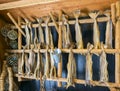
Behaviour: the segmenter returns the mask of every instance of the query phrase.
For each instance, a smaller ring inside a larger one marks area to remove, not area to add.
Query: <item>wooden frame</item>
[[[119,30],[116,30],[115,33],[115,49],[105,49],[105,51],[106,53],[115,54],[115,65],[116,63],[115,70],[115,83],[112,83],[108,82],[109,87],[120,88],[120,80],[119,75],[120,77],[120,72],[119,67],[120,69],[120,62],[119,64],[120,58],[120,38],[119,34],[120,34]],[[18,39],[18,43],[20,46],[17,48],[20,50],[6,50],[6,52],[13,53],[21,53],[24,51],[21,49],[21,39],[20,41],[21,37],[21,35],[19,32]],[[59,41],[60,43],[58,45],[60,46],[57,46],[63,51],[61,52],[68,53],[70,52],[70,49],[61,49],[62,48],[61,45],[61,36],[62,36],[61,33],[61,28],[59,27],[59,31],[58,30],[59,36]],[[61,82],[66,82],[66,79],[65,78],[61,78],[61,74],[60,73],[59,78],[49,79],[48,77],[47,80],[49,80]],[[87,53],[87,49],[73,49],[74,54],[75,53],[79,53],[83,54]],[[91,19],[82,19],[84,20],[79,20],[80,23],[91,23],[95,22]],[[17,77],[18,77],[30,79],[37,79],[32,76],[23,76],[16,74],[14,75]],[[97,21],[100,22],[104,22],[108,20],[108,18],[107,17],[103,17],[101,18],[97,18]],[[93,53],[100,53],[103,51],[100,49],[94,49],[90,52]],[[81,84],[85,84],[85,81],[83,80],[74,79],[75,82]],[[93,81],[93,83],[92,84],[96,86],[106,86],[98,83],[100,82],[97,81]],[[46,49],[40,49],[39,51],[42,53],[46,52]],[[74,24],[75,22],[75,20],[71,20],[70,22],[69,20],[69,24]],[[52,23],[47,24],[50,26],[54,26],[54,25],[53,21]],[[60,26],[63,23],[61,22],[57,22],[59,25]],[[38,25],[39,24],[34,24],[33,27],[37,27]],[[25,52],[29,52],[31,50],[25,50]],[[34,50],[34,52],[38,52],[38,50]],[[21,25],[22,28],[24,28],[24,25]],[[42,25],[43,26],[45,26],[44,22]],[[59,63],[60,67],[62,67],[61,64],[60,65]],[[60,72],[61,72],[60,68],[59,71]],[[59,86],[61,86],[60,83]]]

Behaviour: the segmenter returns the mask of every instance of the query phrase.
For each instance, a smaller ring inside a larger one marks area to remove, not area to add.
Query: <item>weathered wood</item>
[[[67,82],[67,79],[65,78],[47,78],[47,80],[52,81],[58,81],[63,82]],[[16,74],[14,76],[16,77],[20,77],[28,79],[39,79],[41,78],[36,78],[33,76],[25,76],[27,75],[24,76]],[[107,87],[105,84],[102,84],[98,81],[93,81],[92,80],[91,85],[96,86],[100,86]],[[114,83],[108,82],[108,87],[116,87],[120,87],[120,84],[116,83]],[[74,78],[74,82],[80,84],[85,84],[85,80],[75,79]]]
[[[120,49],[104,49],[105,52],[109,54],[115,54],[119,53],[120,55]],[[88,52],[88,50],[86,49],[72,49],[72,52],[75,53],[79,53],[84,54]],[[13,53],[22,53],[24,51],[22,50],[8,50],[10,49],[6,50],[6,52]],[[91,53],[101,53],[103,51],[100,49],[93,49],[92,48]],[[62,49],[60,50],[64,53],[69,53],[70,51],[70,49]],[[39,51],[42,52],[40,53],[45,53],[46,51],[46,49],[40,49]],[[36,52],[39,50],[36,49],[32,50],[35,52]],[[25,50],[26,53],[30,52],[30,50]],[[48,51],[50,52],[50,48]]]
[[[32,16],[39,17],[45,16],[50,12],[54,10],[54,12],[58,13],[60,9],[61,10],[64,10],[66,14],[67,13],[69,16],[70,14],[70,12],[75,10],[78,9],[79,9],[85,12],[86,13],[92,10],[101,10],[110,9],[110,4],[118,0],[92,0],[90,0],[88,3],[88,0],[52,0],[50,1],[53,1],[53,3],[49,3],[50,0],[45,0],[43,0],[43,2],[49,2],[45,4],[40,4],[37,2],[41,2],[41,0],[20,0],[18,1],[1,4],[0,5],[0,9],[2,9],[2,11],[0,13],[6,21],[9,21],[8,17],[6,16],[6,12],[10,12],[13,16],[14,14],[15,20],[16,18],[16,21],[18,16],[23,17],[29,18],[30,20],[34,20],[30,17]],[[19,8],[15,8],[15,7],[19,7],[21,3],[18,2],[23,2],[23,6],[26,2],[33,4],[35,3],[31,3],[31,1],[36,2],[37,5],[26,7]],[[5,9],[5,7],[9,8],[14,7],[15,9],[3,10],[3,8]],[[37,12],[38,13],[33,13],[33,12]],[[4,1],[8,2],[6,0]],[[14,2],[15,4],[15,5],[13,4]]]
[[[59,28],[58,30],[58,26],[54,18],[54,17],[51,12],[49,14],[53,22],[57,32],[58,32]]]
[[[7,14],[11,20],[15,25],[18,29],[23,35],[23,36],[27,36],[25,34],[17,23],[10,13],[7,13]]]
[[[46,0],[48,1],[44,0],[19,0],[21,1],[17,1],[6,3],[4,3],[0,5],[0,10],[3,10],[16,8],[25,7],[32,6],[40,4],[45,4],[55,2],[60,0]]]
[[[114,2],[112,5],[111,3],[111,16],[113,24],[115,25],[116,21],[116,7]]]
[[[58,31],[59,35],[58,42],[58,48],[61,49],[62,47],[62,34],[61,25],[59,25],[59,30]],[[58,64],[58,76],[59,78],[62,77],[62,56],[61,54],[60,62]],[[62,12],[60,10],[59,17],[59,21],[61,21]],[[58,82],[58,87],[61,87],[62,85],[62,83],[60,82]]]
[[[21,50],[22,48],[22,35],[20,31],[18,31],[18,49]],[[19,58],[18,61],[18,72],[20,72],[20,70],[21,58]],[[21,19],[22,18],[18,17],[18,25],[21,26]],[[20,77],[18,77],[18,81],[22,81],[22,78]],[[22,55],[20,54],[19,54],[20,56]]]
[[[92,19],[79,19],[79,23],[81,24],[88,23],[93,23],[95,21]],[[99,17],[101,18],[97,18],[97,22],[104,22],[108,21],[108,18],[106,17]],[[69,20],[68,24],[69,23],[70,24],[75,24],[75,20]],[[54,24],[55,23],[52,22],[48,23],[48,26],[54,26]],[[33,24],[32,27],[38,27],[40,25],[38,24]],[[62,25],[62,22],[56,22],[57,24]],[[41,26],[44,27],[45,27],[45,23],[42,23]],[[25,25],[21,25],[21,28],[25,28]],[[15,28],[17,28],[16,26]]]
[[[117,14],[116,12],[117,19],[115,31],[115,47],[116,49],[120,49],[120,18],[119,20],[120,16],[120,12],[119,8],[120,10],[120,5],[118,1],[116,4],[117,5],[116,8]],[[120,54],[116,54],[115,57],[115,81],[116,83],[120,83]],[[119,4],[119,5],[118,6],[118,4]]]

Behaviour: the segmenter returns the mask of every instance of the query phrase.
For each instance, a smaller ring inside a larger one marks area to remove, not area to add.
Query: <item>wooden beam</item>
[[[37,5],[42,4],[46,4],[59,1],[60,0],[19,0],[21,1],[16,1],[2,4],[0,4],[0,10],[3,10],[16,8],[25,7]]]
[[[82,24],[89,23],[93,23],[95,21],[92,19],[79,19],[79,23]],[[97,22],[107,22],[108,21],[108,17],[99,17],[98,19],[97,17]],[[69,20],[68,23],[71,24],[75,24],[75,20]],[[54,24],[55,23],[52,22],[48,23],[48,26],[54,26]],[[40,25],[38,24],[33,24],[32,27],[38,27]],[[55,22],[59,25],[62,25],[62,22]],[[41,26],[44,27],[47,25],[44,23],[42,23]],[[21,28],[25,28],[25,25],[21,25]],[[14,26],[12,27],[16,28],[18,27]]]
[[[97,86],[110,87],[115,87],[120,88],[120,84],[116,83],[107,82],[109,83],[106,84],[109,86],[105,86],[107,85],[100,83],[99,81],[91,81],[91,83],[93,86]],[[16,74],[13,76],[18,77],[20,77],[28,79],[37,79],[38,80],[39,79],[40,81],[40,78],[35,78],[34,76],[30,76],[24,75],[25,76],[17,74]],[[52,81],[58,81],[63,82],[67,82],[67,79],[65,78],[47,78],[47,80]],[[85,80],[75,79],[74,78],[74,82],[80,84],[85,84],[86,83]]]
[[[105,49],[104,51],[109,54],[120,54],[120,49]],[[77,54],[81,53],[79,54],[84,54],[88,52],[88,50],[86,49],[72,49],[73,54],[74,53],[79,53]],[[6,52],[11,53],[21,53],[24,51],[22,50],[8,50],[10,49],[6,50]],[[98,54],[102,52],[102,50],[100,49],[93,49],[92,48],[91,53],[98,53]],[[62,49],[60,50],[64,53],[69,53],[70,51],[70,49]],[[41,49],[39,50],[41,53],[45,53],[46,51],[46,49]],[[36,49],[32,50],[37,53],[39,51]],[[29,53],[31,51],[29,50],[25,50],[26,53]],[[50,48],[48,51],[50,52]]]

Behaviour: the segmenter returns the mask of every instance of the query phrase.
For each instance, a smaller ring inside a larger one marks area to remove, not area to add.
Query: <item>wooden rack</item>
[[[120,37],[118,31],[115,31],[115,49],[104,49],[106,53],[111,54],[115,54],[115,65],[116,63],[115,68],[115,83],[112,83],[108,82],[108,86],[106,87],[109,87],[120,88],[120,78],[119,80],[120,74],[119,69],[120,65],[118,61],[120,61],[120,47],[119,49]],[[22,42],[22,37],[20,32],[18,30],[18,50],[13,50],[7,49],[6,52],[11,53],[22,53],[23,51],[21,47],[23,46],[21,46]],[[87,53],[87,49],[72,49],[73,53],[78,53],[83,54]],[[79,23],[81,24],[88,23],[92,23],[94,22],[93,19],[79,19]],[[47,80],[54,81],[62,82],[66,82],[66,78],[61,78],[61,76],[58,77],[60,78],[55,78],[53,79],[47,78]],[[31,76],[26,76],[15,74],[16,77],[20,78],[35,79],[36,79],[35,77]],[[108,18],[103,16],[104,17],[97,18],[97,22],[104,22],[108,21]],[[106,86],[106,85],[98,83],[100,82],[98,81],[92,81],[92,85],[97,86]],[[75,83],[84,84],[85,84],[85,80],[75,79],[74,78]],[[91,50],[91,53],[100,53],[103,51],[100,49],[95,49]],[[70,49],[62,49],[60,46],[61,51],[64,53],[69,53],[70,51]],[[69,24],[75,24],[75,20],[71,20],[70,19]],[[39,50],[41,53],[45,53],[46,51],[46,49],[41,49]],[[54,26],[54,23],[52,22],[47,25],[49,26]],[[33,24],[33,27],[38,27],[38,24]],[[60,25],[63,23],[61,22],[57,22],[58,25]],[[26,53],[28,53],[31,51],[29,50],[25,50]],[[21,25],[19,24],[21,28],[24,28],[24,25]],[[33,50],[34,52],[38,52],[38,50],[36,49]],[[40,24],[44,27],[45,25],[44,23]],[[58,32],[59,34],[61,33],[59,32]],[[58,70],[60,70],[59,68]],[[38,79],[40,79],[39,77]],[[50,49],[49,50],[50,52]]]

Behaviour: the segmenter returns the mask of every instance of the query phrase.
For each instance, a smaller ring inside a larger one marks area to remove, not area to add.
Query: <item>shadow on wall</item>
[[[75,88],[71,87],[70,87],[67,89],[65,89],[65,87],[66,83],[62,82],[63,86],[60,88],[57,87],[57,82],[50,81],[46,81],[45,84],[46,91],[109,91],[109,89],[105,87],[91,87],[78,84],[77,83]],[[81,25],[82,29],[83,40],[84,42],[84,47],[86,48],[88,42],[93,43],[93,24],[83,24]],[[73,55],[75,56],[77,67],[77,78],[80,79],[85,79],[85,56],[78,54]],[[41,91],[39,90],[40,88],[40,81],[32,80],[33,81],[29,81],[21,82],[21,83],[20,87],[21,91]],[[115,76],[114,72],[115,68],[114,64],[115,66],[114,59],[115,61],[114,55],[107,55],[108,64],[109,80],[110,82],[114,82],[115,80]],[[99,78],[99,57],[95,55],[93,55],[93,80],[97,80],[98,82]],[[68,58],[68,54],[63,53],[62,56],[63,54],[63,66],[62,77],[67,77],[67,69],[66,65],[67,67]],[[106,42],[105,41],[105,35],[106,23],[99,23],[100,33],[101,37],[100,35],[100,41]],[[54,27],[51,27],[52,31],[53,31],[52,33],[54,36],[54,44],[57,46],[58,39],[57,38],[58,36],[56,32]],[[75,43],[75,34],[74,25],[71,25],[70,27],[73,40]]]

